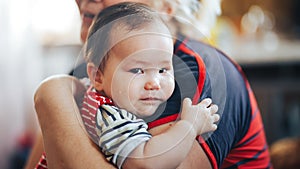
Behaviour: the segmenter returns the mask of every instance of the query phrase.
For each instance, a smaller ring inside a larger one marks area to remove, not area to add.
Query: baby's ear
[[[94,87],[95,89],[99,91],[103,90],[103,74],[93,63],[89,62],[88,64],[87,62],[87,73],[91,82],[91,83]]]

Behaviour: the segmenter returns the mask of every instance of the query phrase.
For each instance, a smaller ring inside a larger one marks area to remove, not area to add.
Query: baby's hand
[[[187,98],[183,99],[183,103],[181,115],[181,120],[185,120],[189,122],[193,127],[197,134],[198,135],[208,132],[213,131],[217,129],[217,125],[215,124],[220,118],[219,114],[216,114],[217,110],[218,110],[218,106],[214,104],[212,104],[212,100],[208,98],[203,100],[199,103],[196,105],[192,105],[192,103],[191,99]]]

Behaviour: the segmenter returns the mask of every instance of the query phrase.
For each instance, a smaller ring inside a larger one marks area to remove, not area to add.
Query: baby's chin
[[[138,118],[142,118],[142,119],[152,116],[156,111],[158,107],[159,106],[147,106],[147,108],[144,108],[134,112],[134,113]]]

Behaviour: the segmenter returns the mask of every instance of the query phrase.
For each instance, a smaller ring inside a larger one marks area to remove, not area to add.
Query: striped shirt
[[[91,86],[87,92],[84,98],[82,107],[81,112],[82,119],[86,130],[94,142],[98,145],[105,156],[107,160],[111,162],[119,168],[120,168],[125,160],[134,149],[142,143],[150,139],[151,137],[150,133],[147,130],[148,127],[145,121],[136,117],[136,116],[123,109],[120,109],[113,105],[112,101],[108,98],[101,95],[93,88]]]

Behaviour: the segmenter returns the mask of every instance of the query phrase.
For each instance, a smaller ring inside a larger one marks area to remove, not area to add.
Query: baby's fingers
[[[212,118],[214,123],[215,123],[220,120],[220,115],[219,114],[215,114],[211,116],[214,116]]]
[[[213,103],[210,107],[210,110],[212,114],[216,113],[218,110],[218,106],[214,104]]]
[[[191,106],[192,102],[190,98],[185,98],[183,101],[183,107],[187,106]]]
[[[206,108],[210,106],[212,104],[212,100],[209,98],[205,98],[207,99],[203,99],[198,105],[200,105]]]
[[[213,124],[211,129],[213,130],[211,131],[215,131],[217,129],[217,125],[215,124]]]
[[[207,128],[203,129],[205,130],[201,132],[203,133],[201,134],[209,132],[213,132],[213,131],[217,130],[217,124],[211,124],[205,127]]]
[[[220,116],[218,114],[214,114],[213,116],[212,114],[211,121],[212,119],[210,126],[208,130],[211,131],[215,131],[217,128],[217,124],[215,124],[218,120],[219,122]]]

